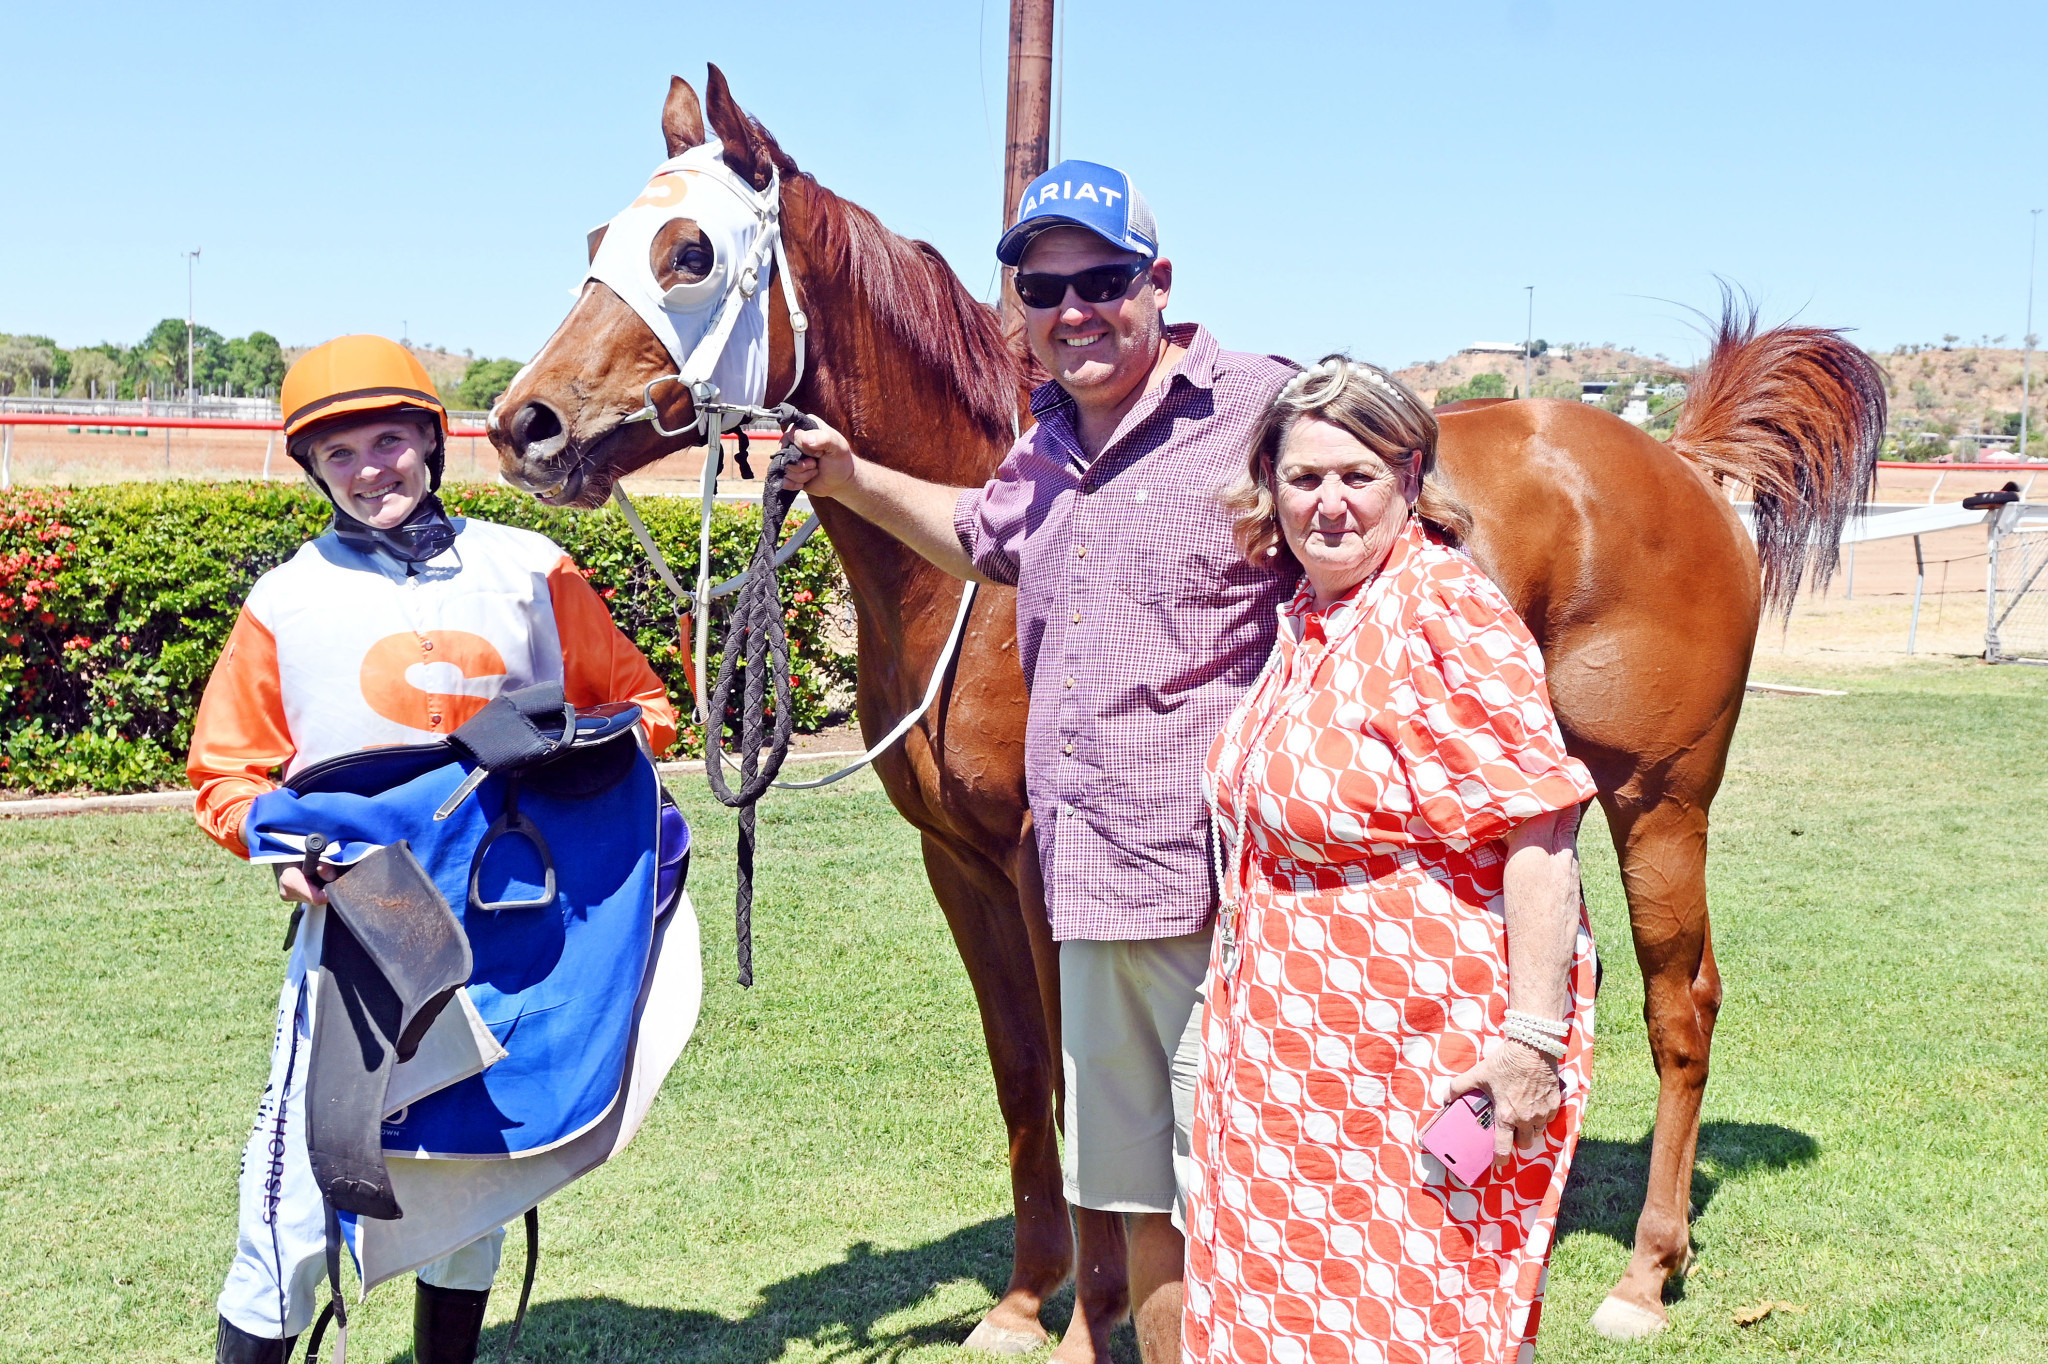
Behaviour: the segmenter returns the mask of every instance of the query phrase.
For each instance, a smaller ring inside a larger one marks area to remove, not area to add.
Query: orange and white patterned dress
[[[1590,929],[1581,917],[1571,976],[1563,1105],[1536,1148],[1468,1190],[1419,1147],[1416,1134],[1437,1110],[1432,1088],[1471,1067],[1499,1036],[1508,998],[1501,835],[1530,816],[1581,804],[1595,793],[1586,768],[1565,753],[1535,642],[1504,596],[1461,554],[1430,539],[1412,517],[1377,575],[1320,614],[1307,584],[1283,609],[1274,657],[1212,747],[1205,781],[1226,856],[1236,952],[1220,933],[1212,966],[1193,1134],[1196,1181],[1190,1192],[1184,1354],[1200,1364],[1512,1364],[1532,1359],[1552,1234],[1589,1087],[1595,965]]]

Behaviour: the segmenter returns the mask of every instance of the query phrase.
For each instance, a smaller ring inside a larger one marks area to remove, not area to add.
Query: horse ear
[[[661,123],[669,157],[673,158],[706,141],[703,112],[694,89],[682,78],[672,76],[670,89],[663,108]]]
[[[721,141],[724,161],[738,175],[757,190],[765,190],[773,177],[773,165],[763,140],[758,134],[749,118],[734,100],[722,71],[714,64],[708,67],[707,95],[710,128]]]

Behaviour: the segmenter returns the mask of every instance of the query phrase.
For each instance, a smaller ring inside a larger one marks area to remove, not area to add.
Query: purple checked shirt
[[[1294,590],[1294,575],[1252,568],[1239,555],[1216,494],[1243,470],[1251,429],[1294,367],[1278,358],[1222,351],[1205,328],[1186,323],[1167,328],[1168,339],[1188,351],[1163,385],[1145,394],[1092,463],[1079,450],[1071,402],[1055,383],[1032,396],[1037,425],[1015,444],[991,483],[962,493],[955,510],[955,532],[979,573],[1017,588],[1017,628],[1029,694],[1025,770],[1055,940],[1157,939],[1200,931],[1215,905],[1200,775],[1212,740],[1264,662],[1275,638],[1277,606]]]

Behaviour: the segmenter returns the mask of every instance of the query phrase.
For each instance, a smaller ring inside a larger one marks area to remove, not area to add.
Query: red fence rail
[[[1937,472],[1962,471],[1987,471],[2048,473],[2048,463],[2038,462],[2029,463],[2012,461],[1992,462],[1879,461],[1879,469],[1913,470]]]
[[[54,426],[77,427],[113,425],[144,429],[164,428],[263,431],[282,431],[283,420],[246,420],[219,418],[144,417],[90,417],[58,413],[0,413],[0,426]],[[483,438],[488,434],[483,427],[453,427],[450,432],[451,438],[468,437]]]

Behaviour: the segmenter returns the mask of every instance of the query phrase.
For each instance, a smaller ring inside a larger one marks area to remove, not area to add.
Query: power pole
[[[2030,376],[2031,352],[2033,344],[2032,317],[2035,276],[2035,263],[2038,240],[2038,225],[2041,208],[2030,210],[2031,220],[2029,279],[2023,357],[2023,400],[2019,441],[2017,455],[2021,458],[2027,457],[2030,401]]]
[[[1047,169],[1054,40],[1054,0],[1011,0],[1008,93],[1002,223],[1004,231],[1014,224],[1023,194],[1030,182]],[[1021,312],[1010,281],[1012,270],[1003,269],[1003,311],[1006,327],[1021,326]]]
[[[1521,396],[1526,399],[1533,396],[1532,376],[1533,356],[1533,284],[1525,287],[1528,299],[1524,349],[1525,353],[1525,380]]]
[[[188,415],[190,406],[196,399],[194,286],[193,279],[195,263],[200,255],[200,249],[196,248],[183,254],[188,262],[188,364],[187,369],[188,391]]]

